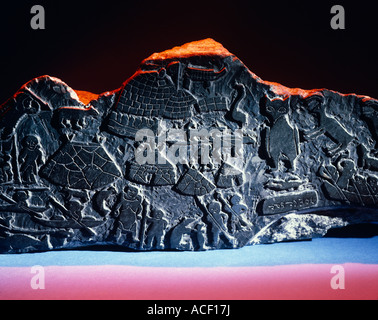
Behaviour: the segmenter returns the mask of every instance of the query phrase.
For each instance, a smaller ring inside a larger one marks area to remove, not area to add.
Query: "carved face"
[[[282,100],[278,99],[277,99],[270,101],[269,99],[266,103],[263,110],[266,115],[272,118],[272,120],[276,120],[282,116],[288,113],[288,106],[286,102]]]
[[[24,111],[29,114],[34,114],[38,112],[40,108],[40,106],[38,102],[29,98],[26,98],[23,102]]]
[[[239,204],[239,203],[241,199],[238,195],[233,195],[235,196],[232,196],[231,200],[231,204],[236,205],[234,204]]]
[[[151,213],[153,213],[153,217],[156,219],[162,219],[163,217],[163,212],[160,210],[155,210]]]
[[[212,214],[217,214],[219,213],[221,208],[219,203],[215,202],[211,203],[208,207],[209,212]]]
[[[24,143],[25,147],[31,151],[34,151],[36,148],[38,144],[38,139],[34,136],[27,136],[26,138],[25,136]]]
[[[137,189],[132,187],[128,187],[126,191],[125,197],[127,197],[125,198],[131,200],[135,199],[138,193]]]

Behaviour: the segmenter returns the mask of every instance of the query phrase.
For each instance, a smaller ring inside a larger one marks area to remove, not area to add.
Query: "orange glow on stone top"
[[[264,80],[259,79],[256,81],[258,81],[266,85],[270,86],[270,88],[275,94],[281,96],[285,101],[288,97],[297,95],[301,97],[302,98],[306,98],[313,95],[322,94],[322,92],[327,91],[333,92],[345,97],[348,96],[355,96],[358,98],[362,99],[363,102],[373,99],[371,97],[363,95],[358,95],[354,93],[352,93],[344,94],[337,91],[332,90],[323,88],[321,89],[314,89],[308,90],[297,88],[290,88],[275,82],[266,81]]]
[[[286,99],[288,96],[293,95],[297,95],[303,97],[301,98],[306,98],[311,95],[318,93],[326,89],[318,89],[306,90],[298,88],[290,88],[275,82],[260,80],[260,82],[264,84],[269,85],[272,91],[276,94],[282,96]]]
[[[214,40],[210,38],[205,39],[197,41],[190,42],[159,53],[155,53],[143,61],[155,60],[159,60],[181,58],[188,58],[188,57],[204,55],[225,57],[233,55],[219,43]]]
[[[92,111],[98,112],[91,106],[84,107],[74,106],[64,106],[66,107],[61,107],[56,110],[68,110],[66,109],[70,110],[83,111],[89,111],[94,110]]]
[[[93,100],[97,100],[99,96],[100,95],[96,94],[90,92],[78,90],[74,90],[78,97],[80,101],[81,102],[86,105],[87,105]]]

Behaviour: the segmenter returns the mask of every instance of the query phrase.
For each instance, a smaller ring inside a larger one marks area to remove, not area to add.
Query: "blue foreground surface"
[[[79,266],[102,265],[119,265],[155,267],[222,267],[267,266],[301,264],[331,264],[353,263],[378,264],[378,235],[366,238],[319,238],[308,241],[291,242],[262,245],[249,246],[239,249],[196,252],[128,252],[99,250],[67,250],[38,253],[16,254],[0,254],[0,267],[26,267],[35,265],[48,266]]]

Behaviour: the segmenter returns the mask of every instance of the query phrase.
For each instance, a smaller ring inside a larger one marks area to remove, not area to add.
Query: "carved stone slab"
[[[366,96],[343,94],[326,89],[309,91],[289,88],[262,80],[252,73],[241,61],[212,39],[204,39],[152,55],[143,61],[137,71],[118,89],[98,95],[74,90],[60,80],[49,76],[42,76],[27,83],[7,101],[0,106],[0,253],[15,253],[110,244],[133,250],[202,250],[224,248],[236,248],[251,244],[310,238],[324,235],[328,229],[378,219],[378,154],[377,149],[378,101]]]

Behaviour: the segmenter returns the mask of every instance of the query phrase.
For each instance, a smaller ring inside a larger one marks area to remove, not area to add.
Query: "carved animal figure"
[[[271,100],[267,98],[262,101],[261,111],[269,120],[269,126],[266,130],[265,145],[265,150],[270,164],[272,168],[277,169],[279,160],[281,159],[285,160],[288,164],[289,169],[293,168],[295,160],[299,152],[298,145],[299,138],[297,129],[290,124],[288,118],[289,108],[287,100],[283,100],[279,98]]]

